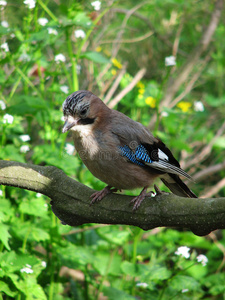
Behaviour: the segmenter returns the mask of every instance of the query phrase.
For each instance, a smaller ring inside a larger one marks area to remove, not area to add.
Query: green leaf
[[[33,228],[32,229],[31,236],[33,241],[34,240],[38,242],[43,241],[50,240],[50,235],[44,230],[40,228],[35,227]],[[30,240],[30,237],[29,238]]]
[[[212,95],[208,94],[207,96],[206,94],[205,100],[209,105],[213,107],[217,107],[221,106],[225,104],[225,97],[218,98]]]
[[[216,139],[213,145],[214,147],[221,148],[225,148],[225,137],[220,137]]]
[[[106,226],[108,227],[104,227],[97,230],[99,231],[97,231],[100,236],[101,237],[106,240],[110,243],[113,243],[119,245],[123,245],[127,242],[131,232],[122,230],[118,227],[114,226],[111,228],[110,226]]]
[[[193,278],[188,276],[181,275],[177,275],[172,279],[170,283],[170,287],[177,291],[180,291],[184,289],[188,289],[190,291],[195,291],[199,290],[200,286],[199,282]]]
[[[92,251],[88,248],[85,248],[80,246],[76,246],[70,243],[67,247],[60,248],[60,247],[57,248],[57,252],[59,256],[63,263],[64,264],[69,266],[70,268],[73,267],[77,266],[78,263],[81,266],[85,266],[89,263],[91,264],[97,259],[92,255]]]
[[[1,206],[0,217],[0,221],[4,222],[9,220],[10,218],[10,217],[14,216],[14,209],[12,207],[9,199],[1,199]]]
[[[213,287],[210,289],[210,293],[215,296],[215,295],[219,295],[225,292],[225,285],[223,284],[218,285],[217,283],[217,285]]]
[[[18,221],[12,228],[13,231],[15,236],[17,236],[19,239],[24,240],[24,237],[27,237],[28,241],[43,241],[48,240],[50,239],[50,235],[44,230],[38,227],[38,223],[37,225],[33,223],[27,221],[27,222]]]
[[[136,298],[126,293],[125,292],[118,289],[112,287],[108,287],[104,286],[103,291],[104,295],[108,297],[109,300],[135,300]]]
[[[12,297],[16,296],[16,292],[14,292],[9,288],[8,284],[4,283],[6,282],[0,281],[0,291],[11,297]]]
[[[120,257],[117,253],[111,254],[109,251],[107,252],[98,251],[96,254],[96,257],[93,264],[96,270],[102,275],[110,274],[115,275],[120,275],[121,273],[120,268],[122,260],[121,255]]]
[[[165,280],[171,277],[172,272],[168,269],[164,267],[158,266],[152,266],[154,267],[150,268],[149,280]]]
[[[19,162],[25,163],[25,161],[23,155],[19,153],[17,148],[13,145],[11,144],[6,145],[3,149],[2,148],[4,154],[4,158],[8,160],[18,161]]]
[[[0,239],[5,247],[6,247],[7,250],[10,250],[11,249],[8,243],[9,239],[12,236],[9,233],[9,226],[2,223],[0,223]]]
[[[48,111],[49,107],[49,106],[48,102],[36,96],[30,96],[22,95],[16,98],[15,104],[10,106],[7,110],[8,113],[11,114],[22,115],[22,116],[26,115],[33,114],[37,113],[41,111]]]
[[[224,286],[225,278],[225,274],[223,273],[215,273],[217,274],[213,274],[207,277],[204,282],[206,286],[210,291],[211,294],[213,295],[217,295],[223,293],[225,290],[225,284]]]
[[[87,28],[91,26],[92,22],[90,18],[90,16],[89,18],[85,12],[80,12],[78,13],[77,13],[75,17],[72,20],[73,23],[79,26],[82,26]]]
[[[85,52],[87,53],[83,53],[81,57],[84,58],[88,59],[96,63],[105,64],[110,62],[110,60],[108,59],[100,53],[96,52]]]
[[[32,273],[33,274],[22,273],[23,275],[23,279],[18,280],[18,276],[13,274],[10,277],[13,282],[19,291],[20,290],[26,297],[26,299],[30,299],[30,300],[34,299],[47,300],[47,298],[42,288],[38,283],[37,285],[36,275]]]
[[[132,263],[127,261],[123,261],[121,265],[121,269],[123,272],[125,274],[133,277],[138,276],[138,265]]]
[[[19,208],[20,211],[26,214],[31,215],[43,217],[47,217],[47,206],[45,200],[43,199],[35,198],[37,199],[27,200],[26,200],[20,203]]]

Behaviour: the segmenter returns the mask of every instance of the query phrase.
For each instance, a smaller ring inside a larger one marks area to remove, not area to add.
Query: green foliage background
[[[108,103],[134,80],[139,69],[146,68],[145,76],[117,104],[115,108],[147,126],[169,146],[184,168],[193,176],[208,168],[224,163],[225,136],[223,131],[225,110],[224,77],[225,64],[224,53],[224,13],[208,48],[195,66],[186,83],[177,91],[176,97],[186,90],[193,79],[193,85],[181,100],[166,107],[162,105],[171,78],[176,78],[181,67],[190,59],[189,54],[198,43],[214,9],[214,1],[179,1],[175,0],[129,1],[102,1],[100,11],[95,10],[91,2],[66,0],[51,1],[37,0],[34,9],[21,1],[0,1],[1,26],[0,71],[0,125],[1,159],[45,165],[54,165],[75,179],[95,189],[103,188],[104,184],[92,176],[77,156],[71,155],[72,136],[62,134],[62,103],[69,94],[79,89],[88,89],[104,99],[119,76],[124,73]],[[225,299],[225,277],[224,273],[225,241],[224,231],[218,231],[206,237],[198,237],[189,232],[160,228],[147,232],[127,226],[98,226],[90,224],[76,228],[62,225],[52,212],[47,198],[42,195],[14,188],[2,186],[0,192],[0,299],[199,299]],[[204,176],[191,187],[197,195],[224,196],[225,190],[224,184],[214,189],[224,176],[224,167],[217,172]],[[189,246],[190,257],[174,254],[179,246]],[[165,66],[165,57],[176,55],[176,66]],[[204,266],[196,259],[199,254],[205,254],[209,262]],[[47,18],[48,23],[41,26],[39,18]],[[140,191],[128,191],[127,194],[136,194]],[[59,53],[63,61],[57,60]],[[23,135],[29,135],[29,139],[24,139]],[[75,37],[79,33],[86,36]]]

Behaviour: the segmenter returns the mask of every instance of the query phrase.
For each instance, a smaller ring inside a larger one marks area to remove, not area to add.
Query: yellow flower
[[[102,51],[102,47],[98,46],[98,48],[97,46],[95,50],[97,51],[95,52],[101,52]]]
[[[112,69],[111,72],[112,75],[116,75],[117,71],[114,69]]]
[[[123,68],[122,67],[122,64],[115,58],[111,59],[111,60],[114,66],[118,68],[119,69]]]
[[[139,94],[142,94],[143,95],[145,91],[145,89],[143,88],[141,88],[138,90]]]
[[[145,99],[145,103],[151,107],[151,108],[155,108],[156,106],[156,99],[150,96]]]
[[[136,86],[141,89],[144,89],[145,87],[145,85],[140,81],[139,81]]]
[[[189,102],[182,101],[178,103],[177,106],[178,107],[184,112],[188,112],[190,108],[190,107],[193,105]]]

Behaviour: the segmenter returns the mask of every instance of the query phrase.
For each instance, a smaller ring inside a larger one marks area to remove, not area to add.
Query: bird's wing
[[[174,157],[169,149],[165,145],[162,141],[156,138],[141,124],[136,122],[125,116],[121,113],[121,118],[122,119],[118,118],[119,114],[117,114],[117,118],[114,118],[116,121],[111,128],[112,133],[117,137],[118,141],[118,145],[119,153],[124,157],[130,162],[138,165],[142,167],[148,167],[160,171],[160,173],[167,173],[179,175],[183,176],[191,180],[191,176],[181,169],[179,163]]]
[[[149,144],[154,144],[152,143],[157,142],[157,139],[153,136],[149,130],[140,123],[134,121],[125,115],[117,111],[112,111],[111,116],[110,125],[110,129],[113,134],[119,139],[119,143],[122,145],[127,145],[131,147],[133,149],[135,145],[137,147],[140,142],[144,141]]]
[[[127,158],[127,160],[131,162],[139,165],[143,167],[150,167],[157,170],[161,171],[163,173],[169,173],[183,176],[191,180],[190,174],[189,176],[185,171],[181,169],[179,164],[173,156],[169,149],[160,141],[158,143],[148,144],[144,143],[140,143],[134,151],[127,145],[119,146],[120,152],[121,155]]]

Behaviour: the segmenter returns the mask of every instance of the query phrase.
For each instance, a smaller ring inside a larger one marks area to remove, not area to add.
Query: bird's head
[[[67,97],[63,104],[63,108],[64,120],[65,122],[62,131],[64,133],[70,130],[76,131],[81,129],[87,127],[87,125],[94,126],[100,114],[102,107],[106,107],[107,108],[104,104],[99,98],[89,91],[81,90],[71,94],[71,95]]]

